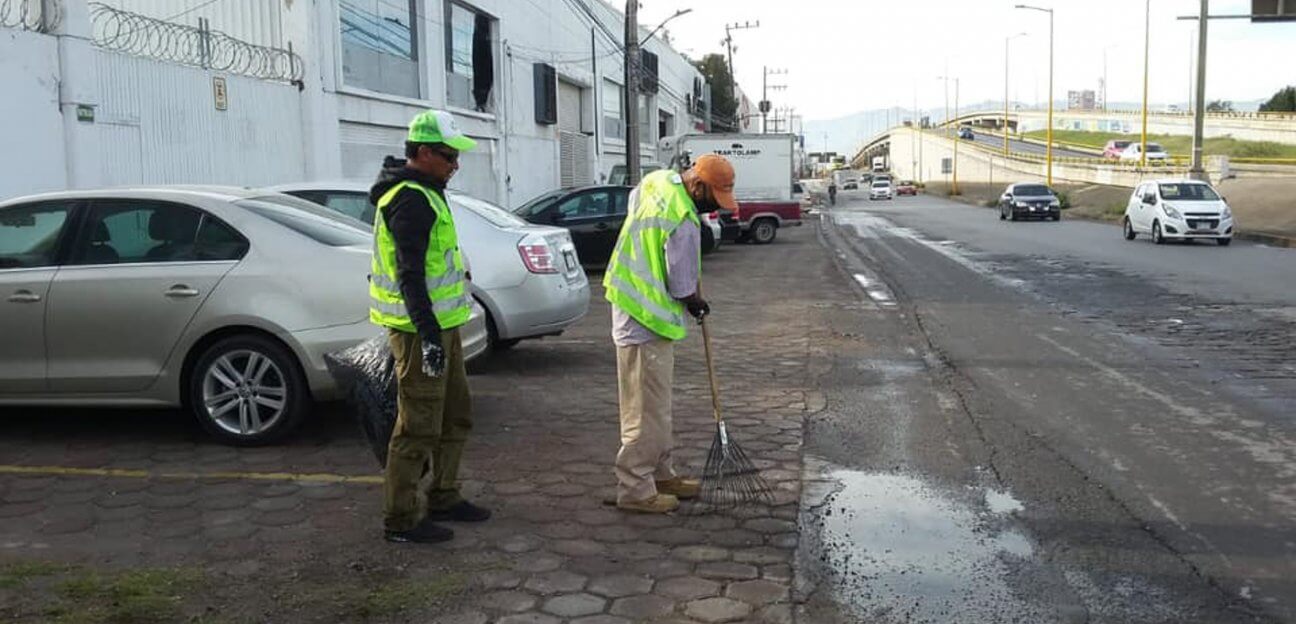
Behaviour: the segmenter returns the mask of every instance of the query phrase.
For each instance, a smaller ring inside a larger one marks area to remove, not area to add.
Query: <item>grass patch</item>
[[[0,589],[12,589],[22,586],[35,579],[54,575],[65,570],[67,566],[39,561],[25,561],[6,564],[0,567]]]
[[[363,617],[389,615],[417,608],[430,606],[445,598],[462,591],[466,586],[466,578],[456,573],[432,578],[404,579],[384,584],[368,592],[356,607],[356,614]]]
[[[64,600],[54,603],[44,613],[54,622],[63,623],[112,624],[170,622],[181,617],[183,594],[198,585],[203,578],[200,572],[183,569],[139,569],[111,575],[88,571],[78,571],[57,584],[57,591]]]
[[[1292,145],[1274,142],[1241,140],[1230,137],[1206,138],[1203,150],[1205,155],[1225,155],[1235,158],[1296,158],[1296,145]],[[1121,134],[1117,133],[1064,130],[1054,130],[1053,137],[1054,141],[1090,147],[1097,150],[1103,149],[1109,140],[1125,140],[1137,142],[1141,140],[1141,134]],[[1192,137],[1187,135],[1148,134],[1148,141],[1159,143],[1173,156],[1190,157],[1192,153]],[[1027,137],[1039,140],[1046,140],[1047,131],[1040,130],[1026,133]]]

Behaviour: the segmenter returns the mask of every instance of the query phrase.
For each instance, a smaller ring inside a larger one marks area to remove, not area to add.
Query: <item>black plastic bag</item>
[[[326,364],[342,390],[354,412],[361,429],[381,467],[385,467],[389,442],[397,419],[397,385],[395,364],[386,335],[379,335],[353,347],[325,355]]]

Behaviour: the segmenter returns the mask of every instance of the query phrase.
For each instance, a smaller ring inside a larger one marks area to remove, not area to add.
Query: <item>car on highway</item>
[[[530,200],[512,211],[520,218],[532,223],[553,225],[570,230],[581,262],[593,266],[605,265],[610,258],[628,210],[628,199],[633,187],[604,185],[550,191]],[[740,227],[732,214],[705,213],[698,215],[702,226],[702,253],[709,253],[719,248],[723,240],[735,240],[739,235]]]
[[[127,407],[184,407],[208,433],[222,442],[241,445],[266,444],[286,437],[311,414],[312,401],[339,398],[339,390],[323,359],[325,354],[354,346],[381,333],[369,320],[368,278],[373,237],[359,222],[298,199],[262,190],[196,186],[127,188],[50,193],[0,202],[0,336],[0,405],[73,405]],[[462,332],[465,354],[478,355],[486,346],[485,313],[475,305],[472,319]]]
[[[1103,150],[1102,158],[1117,160],[1121,159],[1122,155],[1132,142],[1125,140],[1109,140],[1106,144]]]
[[[858,190],[859,186],[858,185],[858,181],[854,180],[850,180],[845,182],[842,188],[844,190]]]
[[[1147,153],[1146,158],[1148,163],[1156,165],[1165,164],[1169,161],[1169,155],[1161,145],[1157,143],[1149,142],[1147,145]],[[1140,162],[1142,158],[1142,144],[1138,142],[1131,142],[1129,146],[1121,153],[1120,160],[1123,162]]]
[[[975,135],[972,129],[969,127],[964,126],[959,128],[958,133],[958,138],[965,140],[975,140]]]
[[[1232,212],[1225,199],[1208,183],[1189,179],[1167,179],[1139,184],[1129,198],[1123,219],[1123,232],[1125,240],[1133,240],[1140,234],[1148,234],[1154,243],[1162,244],[1168,241],[1204,239],[1214,240],[1219,246],[1228,246],[1231,242],[1235,225]]]
[[[917,196],[917,186],[911,181],[900,181],[895,188],[895,192],[896,196],[905,195]]]
[[[894,194],[892,185],[889,180],[879,180],[875,179],[870,186],[869,197],[870,201],[882,199],[890,200],[894,199]]]
[[[473,278],[470,287],[473,296],[485,309],[489,346],[496,351],[511,348],[523,340],[558,335],[585,316],[589,306],[590,285],[578,257],[572,233],[558,227],[531,224],[498,206],[467,194],[451,190],[445,194],[457,228],[466,262],[470,264]],[[371,227],[376,210],[369,202],[370,182],[353,180],[285,184],[271,188],[347,214],[358,212],[367,229]]]
[[[1008,186],[998,200],[999,220],[1039,219],[1061,221],[1061,202],[1052,189],[1046,185],[1037,183],[1017,183]]]

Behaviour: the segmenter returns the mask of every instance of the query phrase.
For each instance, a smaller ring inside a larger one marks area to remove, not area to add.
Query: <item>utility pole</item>
[[[1202,180],[1206,178],[1202,163],[1204,138],[1205,98],[1207,41],[1208,9],[1209,0],[1201,0],[1201,5],[1197,40],[1197,69],[1194,114],[1194,131],[1192,161],[1190,176]]]
[[[730,98],[734,103],[734,121],[733,132],[739,129],[738,111],[739,103],[736,96],[736,76],[734,68],[733,57],[732,31],[755,28],[759,28],[759,21],[752,23],[744,21],[742,24],[735,23],[725,25],[725,38],[722,42],[726,47],[727,51],[729,68],[731,80],[730,87]]]
[[[628,172],[628,185],[637,186],[640,180],[639,117],[639,71],[640,55],[637,18],[638,0],[627,0],[626,7],[625,36],[625,64],[626,134],[625,140],[626,154],[626,164]]]
[[[762,92],[762,99],[759,106],[762,121],[761,126],[761,134],[768,133],[767,126],[767,114],[771,109],[771,105],[768,96],[768,92],[771,88],[775,90],[781,90],[786,89],[786,85],[775,85],[771,87],[768,83],[768,77],[771,75],[786,75],[787,69],[770,69],[767,65],[763,69]]]

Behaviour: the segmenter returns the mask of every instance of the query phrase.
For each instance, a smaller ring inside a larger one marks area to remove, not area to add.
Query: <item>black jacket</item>
[[[425,266],[427,250],[431,232],[436,220],[436,213],[423,193],[411,188],[403,188],[381,212],[385,225],[392,235],[395,245],[397,285],[405,302],[411,320],[421,337],[430,338],[439,335],[440,328],[433,311],[426,283]],[[378,177],[370,192],[370,202],[376,206],[384,193],[402,181],[412,181],[433,190],[445,201],[445,188],[419,172],[405,167],[406,161],[388,156]]]

